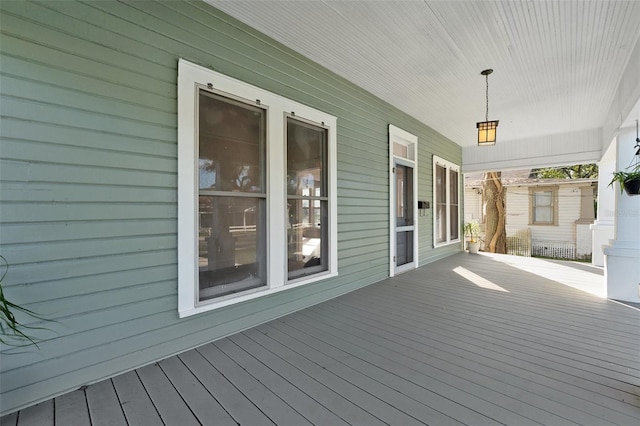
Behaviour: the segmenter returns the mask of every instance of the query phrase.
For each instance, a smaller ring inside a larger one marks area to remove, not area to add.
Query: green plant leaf
[[[8,271],[9,267],[7,260],[0,254],[0,268],[4,269],[0,276],[0,343],[4,344],[8,346],[19,347],[28,346],[32,344],[39,348],[34,338],[26,334],[24,330],[39,330],[46,329],[42,327],[28,326],[19,322],[15,316],[15,312],[21,312],[39,320],[51,321],[43,317],[28,309],[18,305],[10,301],[5,297],[2,283]]]

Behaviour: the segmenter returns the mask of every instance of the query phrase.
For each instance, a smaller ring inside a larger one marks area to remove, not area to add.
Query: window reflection
[[[327,134],[326,129],[289,118],[287,122],[287,241],[288,275],[289,279],[327,270],[328,231],[326,226],[328,211],[328,203],[326,178]]]
[[[199,301],[220,297],[266,285],[266,195],[264,186],[265,142],[265,111],[255,106],[242,103],[201,89],[199,99],[199,157],[198,161],[199,185],[199,239],[198,248],[199,270]]]
[[[264,161],[265,117],[264,110],[213,94],[202,90],[200,94],[199,144],[199,188],[206,190],[250,192],[264,192]]]
[[[265,231],[265,200],[260,198],[199,196],[199,278],[200,300],[218,297],[265,285],[266,268]]]

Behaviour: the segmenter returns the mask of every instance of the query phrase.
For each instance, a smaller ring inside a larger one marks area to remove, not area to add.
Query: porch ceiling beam
[[[602,155],[602,128],[595,128],[568,133],[543,136],[512,141],[506,141],[495,147],[464,147],[462,151],[463,161],[462,169],[463,173],[488,171],[557,166],[598,162]]]

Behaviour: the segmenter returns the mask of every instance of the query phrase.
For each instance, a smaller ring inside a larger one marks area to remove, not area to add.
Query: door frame
[[[389,247],[389,276],[392,277],[399,273],[418,267],[418,211],[417,206],[418,200],[418,167],[417,144],[418,140],[417,136],[390,124],[389,129],[389,225],[390,246]],[[396,268],[396,254],[397,247],[396,228],[397,228],[395,207],[396,197],[396,186],[395,165],[400,164],[404,166],[408,166],[413,168],[413,215],[414,219],[413,244],[413,261]],[[406,152],[394,153],[394,146],[406,148]]]

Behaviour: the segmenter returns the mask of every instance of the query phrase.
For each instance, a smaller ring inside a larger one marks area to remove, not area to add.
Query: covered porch
[[[2,425],[105,425],[277,424],[282,425],[466,424],[628,425],[640,423],[640,309],[603,298],[603,270],[590,265],[502,255],[460,253],[248,330],[44,402],[2,418]]]

